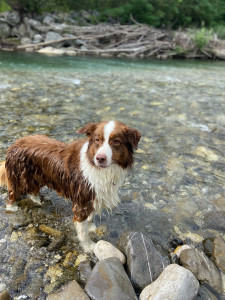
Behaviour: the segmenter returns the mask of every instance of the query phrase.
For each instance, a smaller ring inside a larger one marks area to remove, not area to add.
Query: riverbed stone
[[[218,237],[214,239],[213,246],[213,255],[216,265],[223,270],[224,273],[225,271],[225,242],[223,238],[222,237]]]
[[[10,295],[8,291],[6,290],[4,290],[4,291],[0,293],[0,300],[10,300]]]
[[[218,297],[211,292],[206,286],[202,285],[200,285],[198,292],[198,294],[195,300],[218,300]]]
[[[10,36],[11,32],[10,26],[6,23],[4,22],[0,22],[0,36],[3,38],[8,38]]]
[[[19,24],[19,23],[21,19],[20,13],[18,11],[12,10],[13,11],[9,11],[6,15],[6,19],[8,23],[12,26],[14,26],[18,24]]]
[[[50,15],[48,15],[44,17],[43,21],[42,21],[44,25],[49,26],[53,23],[54,23],[54,17]]]
[[[125,271],[121,262],[118,258],[112,257],[113,258],[108,258],[100,261],[96,264],[88,280],[85,287],[85,291],[89,296],[93,300],[119,300],[117,299],[124,300],[137,300],[136,295],[131,283]]]
[[[110,243],[106,241],[102,240],[99,240],[95,245],[94,249],[94,253],[99,260],[105,259],[111,257],[116,257],[124,264],[126,261],[126,259],[123,253]]]
[[[188,270],[176,264],[171,264],[166,267],[158,278],[152,283],[143,289],[140,295],[140,300],[158,300],[162,299],[171,300],[193,300],[198,293],[199,283],[195,276]]]
[[[75,279],[68,284],[64,286],[54,293],[49,295],[47,298],[47,300],[79,300],[89,300],[89,298],[82,288],[80,286],[76,281]]]
[[[220,273],[218,269],[212,260],[211,260],[202,252],[200,252],[194,249],[188,249],[183,251],[182,251],[180,255],[180,259],[182,266],[191,271],[201,283],[206,283],[216,290],[219,294],[222,290],[222,281]]]
[[[76,257],[77,259],[77,254],[73,253],[74,252],[71,252],[67,253],[67,254],[63,262],[63,266],[66,268],[69,268],[74,266],[75,265]]]
[[[118,242],[118,248],[126,255],[127,259],[127,272],[130,279],[135,289],[142,290],[146,286],[156,280],[166,266],[170,264],[169,258],[164,254],[160,245],[154,244],[151,238],[145,235],[140,232],[125,232],[120,238]]]
[[[49,31],[46,35],[45,42],[48,42],[62,39],[62,36],[59,34],[55,32],[51,31]]]
[[[84,286],[86,283],[92,271],[92,269],[90,261],[87,260],[82,262],[78,265],[79,275],[79,283],[80,283]]]
[[[214,229],[219,231],[225,233],[225,212],[223,211],[210,211],[204,214],[204,227],[207,228]]]

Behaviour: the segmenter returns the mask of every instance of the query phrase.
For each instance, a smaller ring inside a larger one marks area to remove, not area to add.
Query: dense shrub
[[[82,10],[80,9],[91,10],[98,10],[100,13],[99,21],[107,20],[110,18],[114,18],[122,23],[126,23],[129,22],[131,14],[137,22],[144,23],[158,27],[165,26],[170,28],[189,27],[201,27],[202,25],[209,27],[221,25],[225,25],[225,0],[140,0],[75,0],[51,0],[47,1],[41,0],[0,0],[0,8],[2,3],[7,3],[14,9],[18,9],[21,11],[26,11],[38,13],[45,11],[53,11],[58,10],[65,11]]]

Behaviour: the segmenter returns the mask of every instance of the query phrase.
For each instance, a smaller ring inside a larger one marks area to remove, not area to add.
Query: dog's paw
[[[91,241],[86,241],[80,242],[80,246],[81,246],[85,253],[91,253],[95,250],[94,249],[96,243],[94,243],[94,242],[90,240]]]
[[[18,211],[18,206],[15,202],[14,204],[6,204],[6,211],[9,212],[14,212]]]

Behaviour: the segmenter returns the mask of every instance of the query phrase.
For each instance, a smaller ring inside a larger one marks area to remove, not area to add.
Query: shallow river
[[[95,222],[104,232],[102,238],[115,243],[124,230],[137,230],[149,235],[169,251],[171,240],[178,238],[196,247],[202,247],[202,240],[210,237],[225,236],[225,156],[225,64],[220,62],[154,61],[137,61],[106,59],[63,57],[49,57],[33,54],[0,52],[0,160],[4,160],[6,150],[17,138],[32,134],[44,134],[68,142],[78,137],[77,130],[87,122],[114,119],[120,120],[139,130],[142,135],[134,166],[120,192],[122,201],[118,208],[111,214],[103,213],[101,218],[95,216]],[[45,274],[50,266],[60,265],[68,252],[76,250],[80,252],[77,244],[70,203],[60,198],[53,192],[43,188],[42,195],[43,205],[39,208],[25,199],[21,203],[19,211],[13,214],[5,214],[5,200],[6,196],[2,189],[0,199],[0,285],[6,285],[14,296],[24,295],[24,299],[45,299],[47,293],[74,277],[68,270],[60,269],[64,276],[59,276],[62,280],[54,285],[54,278]],[[60,246],[50,249],[52,241],[36,231],[41,223],[65,233],[66,238]]]

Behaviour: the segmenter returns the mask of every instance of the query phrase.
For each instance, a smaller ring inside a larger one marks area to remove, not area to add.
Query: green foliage
[[[6,1],[0,0],[0,12],[2,12],[10,10],[10,6],[5,2]]]
[[[197,48],[201,51],[206,47],[209,42],[213,37],[212,30],[209,31],[204,28],[204,27],[199,30],[195,32],[192,38]]]
[[[122,23],[129,23],[131,14],[137,22],[152,25],[156,27],[164,27],[176,29],[182,27],[200,27],[204,22],[204,26],[209,27],[213,27],[225,24],[225,0],[140,0],[75,0],[51,0],[47,1],[41,0],[0,0],[0,3],[6,3],[14,9],[18,9],[23,12],[29,11],[30,12],[39,13],[45,11],[78,11],[83,9],[86,10],[96,10],[100,12],[99,21],[104,21],[113,18]]]
[[[188,52],[188,50],[187,50],[182,47],[178,45],[176,45],[173,50],[177,53],[175,54],[182,56],[187,54]]]

